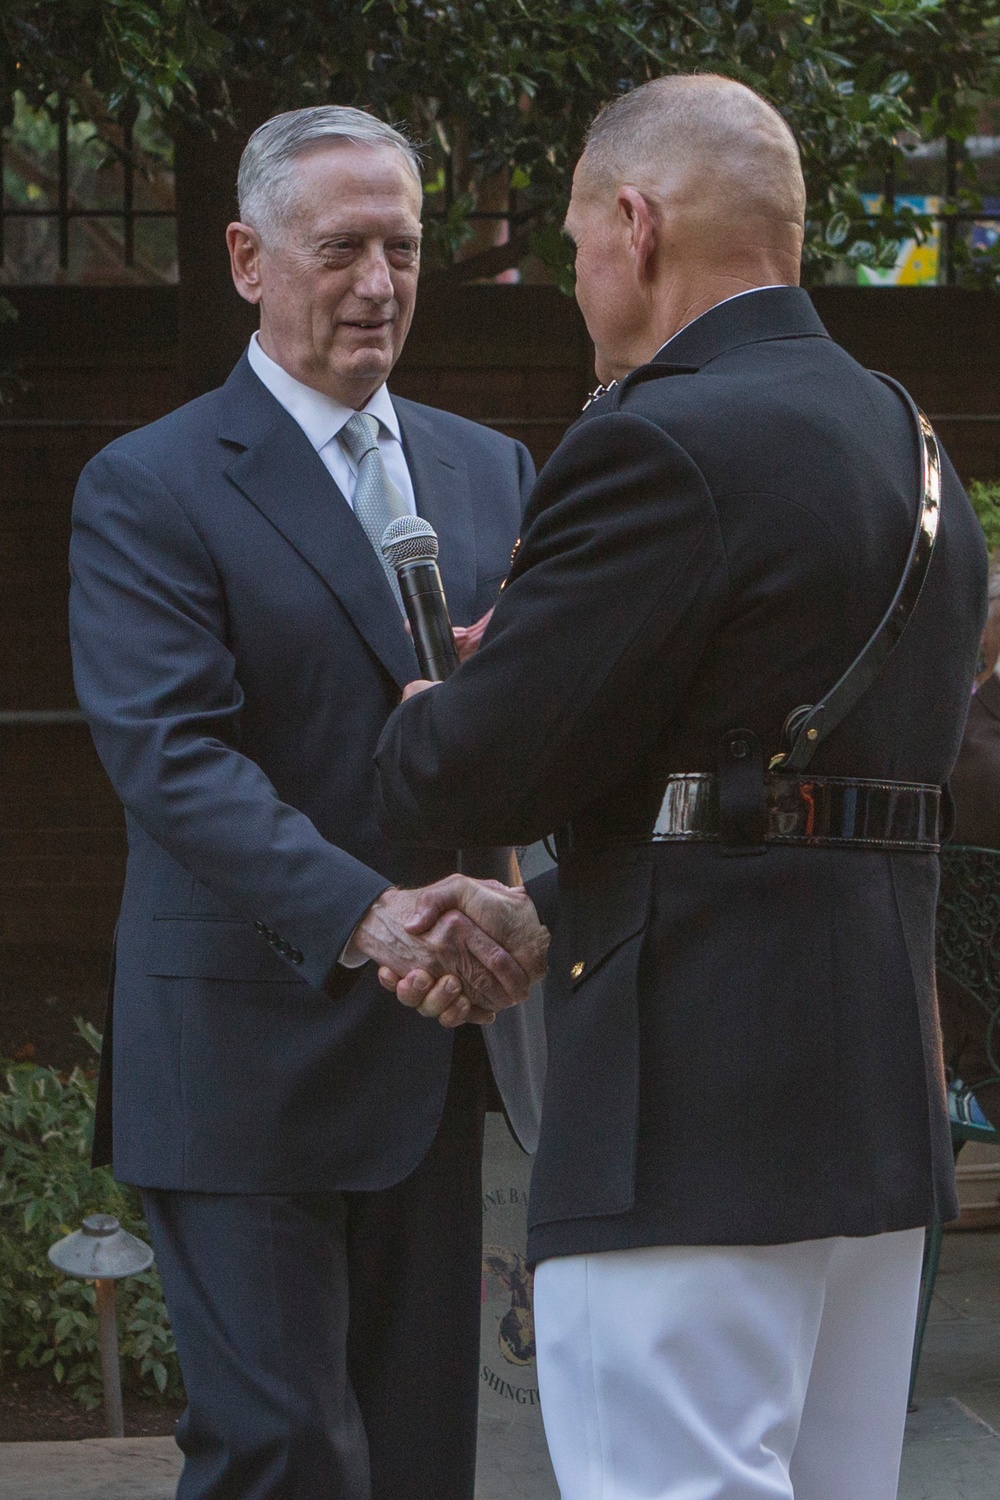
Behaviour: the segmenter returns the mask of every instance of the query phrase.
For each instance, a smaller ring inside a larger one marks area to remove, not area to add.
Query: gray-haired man
[[[74,509],[72,623],[77,688],[103,761],[128,813],[129,861],[116,952],[113,1064],[107,1049],[98,1155],[112,1147],[116,1176],[141,1187],[190,1400],[177,1436],[187,1458],[178,1494],[185,1500],[403,1500],[472,1500],[479,1306],[479,1154],[490,1076],[478,1029],[451,1032],[398,1005],[378,987],[376,964],[455,975],[452,1022],[523,999],[545,941],[529,915],[507,953],[457,912],[423,936],[407,928],[417,887],[448,873],[454,854],[410,852],[387,842],[378,828],[371,751],[415,664],[396,597],[373,545],[390,513],[419,510],[439,532],[443,580],[456,621],[473,623],[490,607],[505,572],[533,469],[520,445],[461,419],[389,397],[384,385],[410,327],[419,265],[421,188],[411,147],[395,131],[359,111],[325,107],[276,117],[251,138],[240,173],[241,219],[228,233],[237,290],[261,309],[260,332],[224,387],[108,447],[83,472]],[[530,907],[513,894],[508,905],[518,920]]]

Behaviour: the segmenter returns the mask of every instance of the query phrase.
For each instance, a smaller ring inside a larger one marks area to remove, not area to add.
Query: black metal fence
[[[102,140],[104,178],[113,177],[111,202],[91,201],[74,188],[74,168],[79,171],[79,146],[73,142],[73,127],[82,124],[63,96],[55,96],[49,101],[54,132],[54,152],[47,140],[45,150],[33,154],[29,146],[8,142],[0,134],[0,167],[4,188],[0,201],[0,267],[8,266],[12,223],[35,222],[54,228],[54,263],[64,278],[71,268],[71,237],[73,224],[100,225],[113,232],[100,235],[100,249],[105,259],[132,270],[137,265],[137,226],[150,221],[172,221],[174,208],[140,202],[139,188],[149,175],[140,164],[135,139],[136,105],[127,101],[117,119],[117,141]]]

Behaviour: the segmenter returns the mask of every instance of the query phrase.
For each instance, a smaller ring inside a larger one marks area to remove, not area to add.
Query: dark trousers
[[[473,1500],[477,1419],[481,1266],[481,1152],[485,1109],[496,1107],[481,1037],[470,1027],[456,1033],[456,1057],[441,1127],[426,1158],[404,1183],[382,1192],[281,1195],[216,1195],[144,1189],[143,1200],[189,1400],[177,1432],[186,1459],[177,1500],[467,1500]]]

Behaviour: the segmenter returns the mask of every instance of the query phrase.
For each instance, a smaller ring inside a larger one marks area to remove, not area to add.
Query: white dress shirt
[[[357,464],[339,439],[339,433],[354,412],[334,399],[294,378],[260,347],[258,332],[253,332],[248,349],[248,359],[253,371],[278,402],[298,424],[342,493],[352,506],[357,477]],[[362,410],[379,420],[379,447],[388,477],[398,490],[409,513],[416,515],[414,492],[402,445],[399,421],[387,389],[383,383]]]
[[[299,425],[343,495],[352,506],[358,471],[357,463],[339,440],[339,433],[354,412],[334,399],[297,380],[264,352],[255,330],[248,348],[248,359],[253,371],[278,402]],[[380,452],[390,481],[394,484],[410,514],[416,514],[414,491],[402,446],[399,421],[387,389],[383,383],[362,410],[378,419]],[[347,956],[352,945],[350,938],[338,960],[342,966],[354,969],[368,962],[362,954]]]

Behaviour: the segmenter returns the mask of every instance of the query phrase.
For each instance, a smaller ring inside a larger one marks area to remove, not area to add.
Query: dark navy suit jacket
[[[372,964],[347,972],[336,961],[361,914],[389,883],[422,883],[455,868],[453,852],[408,852],[386,838],[378,824],[373,753],[383,724],[418,665],[385,576],[360,525],[302,432],[242,360],[223,388],[112,444],[86,466],[73,511],[71,622],[76,687],[102,762],[126,810],[129,854],[116,946],[111,1077],[102,1085],[102,1112],[113,1080],[113,1160],[117,1177],[146,1186],[224,1193],[384,1187],[406,1176],[428,1148],[443,1106],[451,1049],[450,1034],[401,1007],[378,988]],[[460,418],[400,399],[396,407],[419,510],[439,533],[441,573],[455,623],[472,622],[495,601],[534,473],[521,445]]]
[[[803,290],[759,290],[711,309],[574,426],[539,477],[511,576],[477,655],[448,682],[402,705],[390,720],[379,753],[389,828],[412,841],[525,841],[572,819],[576,848],[562,863],[546,1000],[549,1064],[529,1218],[533,1257],[656,1243],[773,1243],[916,1227],[956,1206],[932,980],[937,858],[931,854],[772,846],[763,854],[728,858],[717,843],[646,845],[668,773],[713,771],[727,730],[753,730],[769,757],[781,748],[785,715],[829,691],[877,625],[902,575],[919,499],[917,441],[904,403],[828,338]],[[942,784],[958,751],[986,603],[983,533],[948,461],[936,551],[918,609],[877,682],[819,750],[810,769],[818,774]]]

